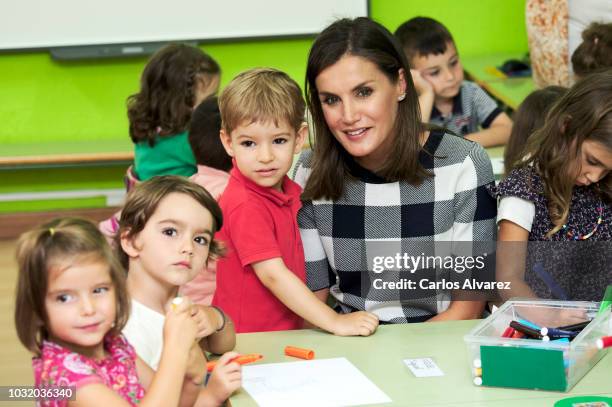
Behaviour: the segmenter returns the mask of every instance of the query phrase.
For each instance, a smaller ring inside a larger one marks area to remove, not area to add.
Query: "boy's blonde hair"
[[[256,68],[241,73],[232,80],[223,91],[219,99],[219,107],[221,112],[222,128],[229,134],[237,127],[246,121],[250,123],[271,121],[278,126],[280,121],[284,120],[297,132],[304,121],[305,105],[299,85],[284,72],[271,68]]]
[[[103,235],[93,223],[84,219],[68,217],[52,220],[21,235],[17,245],[16,255],[19,271],[16,294],[15,323],[18,336],[23,345],[37,356],[41,354],[42,341],[48,339],[50,334],[48,329],[49,317],[44,306],[47,293],[49,270],[70,261],[83,264],[89,264],[93,262],[102,262],[108,265],[111,279],[115,290],[116,310],[114,325],[109,332],[118,336],[128,319],[130,307],[125,280],[125,272]]]

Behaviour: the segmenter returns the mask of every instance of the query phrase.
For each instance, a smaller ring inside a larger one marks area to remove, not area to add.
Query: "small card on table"
[[[443,372],[437,365],[432,358],[418,358],[414,359],[405,359],[403,360],[406,365],[416,377],[429,377],[444,376]]]

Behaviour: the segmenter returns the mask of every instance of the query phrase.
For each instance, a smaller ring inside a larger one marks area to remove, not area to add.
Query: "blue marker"
[[[543,335],[548,335],[548,336],[556,339],[559,338],[573,338],[579,334],[579,332],[573,331],[569,331],[552,328],[543,327],[539,332]]]
[[[591,321],[592,320],[588,320],[579,323],[563,326],[556,328],[558,329],[570,331],[576,331],[584,329]]]
[[[518,322],[533,329],[540,331],[542,328],[539,326],[527,320],[523,319],[518,319]],[[547,334],[542,334],[545,335]]]

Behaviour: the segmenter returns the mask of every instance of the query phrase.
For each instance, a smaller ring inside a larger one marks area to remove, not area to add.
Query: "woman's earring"
[[[404,93],[399,96],[398,97],[398,102],[400,102],[404,100],[406,96],[406,93]]]

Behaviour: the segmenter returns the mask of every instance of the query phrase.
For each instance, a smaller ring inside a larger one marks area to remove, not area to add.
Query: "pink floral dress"
[[[136,355],[133,348],[122,335],[115,336],[107,335],[104,341],[108,356],[100,360],[95,360],[74,352],[55,343],[47,341],[43,342],[41,357],[33,358],[32,362],[34,371],[35,385],[40,387],[53,386],[72,386],[78,389],[88,384],[101,383],[113,390],[132,405],[137,405],[145,392],[139,381],[135,363]],[[68,406],[68,400],[49,400],[40,402],[38,406],[59,407]]]

